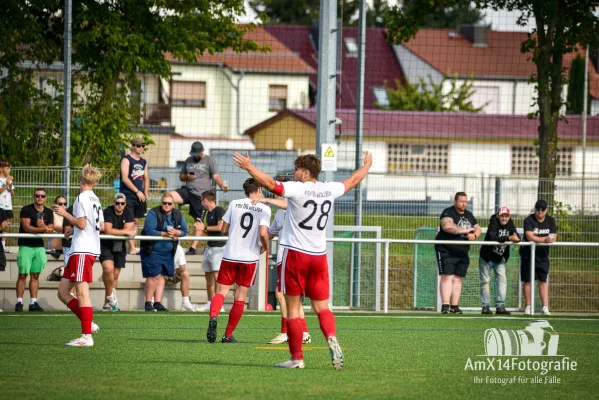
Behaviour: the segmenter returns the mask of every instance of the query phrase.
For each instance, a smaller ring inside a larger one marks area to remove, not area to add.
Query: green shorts
[[[41,273],[46,265],[47,261],[47,258],[44,247],[36,247],[20,246],[17,257],[17,262],[19,274]]]

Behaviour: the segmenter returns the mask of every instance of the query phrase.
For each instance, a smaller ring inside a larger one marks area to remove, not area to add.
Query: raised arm
[[[345,193],[349,192],[352,189],[358,185],[364,178],[368,172],[372,165],[372,154],[367,151],[364,160],[364,164],[361,168],[357,170],[347,179],[341,182],[345,185]]]
[[[233,156],[233,160],[235,165],[242,169],[246,170],[256,181],[258,183],[266,189],[272,192],[275,186],[275,180],[269,175],[261,171],[251,164],[249,153],[250,152],[246,152],[246,156],[240,155],[242,154],[236,152]]]

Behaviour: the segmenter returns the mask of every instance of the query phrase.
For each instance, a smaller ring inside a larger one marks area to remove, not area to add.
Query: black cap
[[[545,200],[539,199],[535,204],[535,209],[538,210],[543,210],[547,209],[547,203]]]
[[[201,155],[204,149],[202,143],[198,141],[197,141],[193,143],[191,147],[190,155],[196,157]]]

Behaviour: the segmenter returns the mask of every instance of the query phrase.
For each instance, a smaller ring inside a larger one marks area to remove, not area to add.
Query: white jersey
[[[282,263],[282,259],[283,253],[284,248],[280,244],[280,238],[283,232],[282,232],[285,225],[286,210],[280,208],[276,213],[273,221],[269,228],[269,234],[279,236],[279,244],[277,252],[276,265]]]
[[[228,240],[224,248],[223,256],[223,260],[234,262],[249,263],[259,262],[260,250],[261,245],[259,231],[261,226],[269,227],[271,216],[271,209],[264,204],[252,204],[252,200],[246,198],[232,201],[223,217],[223,221],[229,224],[229,232]]]
[[[280,238],[280,244],[285,247],[309,254],[320,255],[326,253],[326,226],[332,219],[331,213],[334,200],[345,193],[345,185],[340,182],[284,182],[284,197],[288,198],[287,217],[286,225]]]
[[[71,254],[88,254],[96,256],[100,256],[100,223],[104,221],[103,212],[100,201],[93,191],[87,191],[82,192],[78,195],[73,205],[73,214],[75,218],[87,217],[86,228],[82,230],[75,226],[71,247]]]
[[[12,197],[9,186],[1,193],[0,194],[0,208],[6,210],[11,210],[13,209],[12,204]],[[7,178],[5,177],[0,177],[0,186],[4,186],[6,184]]]

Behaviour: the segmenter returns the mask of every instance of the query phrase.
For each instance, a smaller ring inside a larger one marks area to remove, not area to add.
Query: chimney
[[[487,47],[487,37],[490,26],[486,26],[470,24],[465,25],[459,25],[459,31],[460,35],[472,43],[474,47]]]

